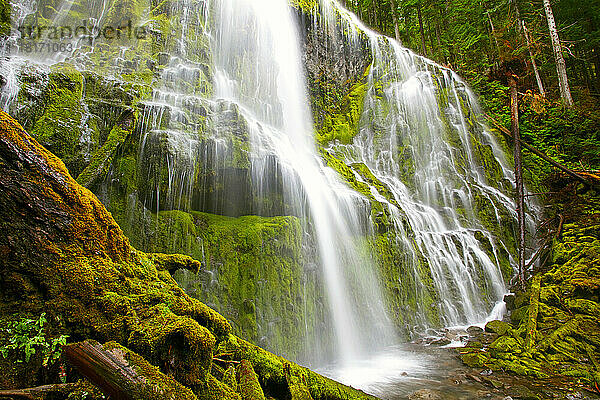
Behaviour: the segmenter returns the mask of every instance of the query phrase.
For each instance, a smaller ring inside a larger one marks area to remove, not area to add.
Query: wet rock
[[[170,60],[170,56],[168,53],[164,53],[160,52],[162,53],[158,53],[157,57],[158,59],[158,65],[163,66],[168,64]]]
[[[513,310],[515,307],[515,295],[513,294],[508,294],[504,296],[504,301],[506,304],[507,311],[508,310]]]
[[[409,400],[441,400],[442,398],[440,394],[432,390],[428,389],[421,389],[414,392],[408,396]]]
[[[470,336],[475,337],[476,337],[482,333],[483,333],[483,329],[477,326],[472,326],[468,328],[467,327],[467,332]]]
[[[512,398],[524,400],[538,400],[539,396],[536,394],[530,389],[525,386],[521,385],[517,385],[512,387],[510,391],[511,395]]]
[[[430,345],[433,346],[444,346],[450,344],[452,341],[449,339],[445,337],[438,339],[431,342]]]
[[[478,368],[483,367],[485,363],[489,360],[489,355],[484,352],[474,351],[476,352],[471,352],[461,355],[461,358],[464,363],[470,367],[474,368]]]
[[[469,341],[465,347],[477,349],[481,349],[484,347],[482,343],[478,341]]]
[[[495,333],[494,333],[485,332],[480,335],[479,335],[478,339],[484,346],[488,346],[492,343],[498,339],[499,335]]]
[[[502,353],[508,353],[519,354],[523,352],[523,350],[520,344],[514,338],[506,336],[501,336],[495,341],[490,345],[490,352],[493,357],[498,357]]]
[[[504,383],[499,380],[489,378],[485,378],[484,380],[487,385],[492,387],[495,389],[500,389],[504,387]]]
[[[466,377],[473,381],[480,383],[483,383],[483,379],[479,376],[474,374],[467,374]]]

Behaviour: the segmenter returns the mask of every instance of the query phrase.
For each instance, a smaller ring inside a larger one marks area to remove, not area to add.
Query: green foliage
[[[0,0],[0,37],[9,35],[11,28],[10,20],[11,12],[11,8],[8,0]]]
[[[62,350],[62,346],[66,344],[68,336],[64,335],[54,338],[47,337],[45,330],[45,325],[47,321],[45,312],[37,319],[22,318],[18,321],[9,322],[3,330],[10,336],[7,344],[0,347],[0,352],[4,358],[7,358],[11,352],[17,352],[17,363],[28,363],[35,354],[41,354],[42,358],[42,365],[46,367],[55,363],[60,357]]]

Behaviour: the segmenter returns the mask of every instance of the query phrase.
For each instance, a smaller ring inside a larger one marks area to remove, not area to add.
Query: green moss
[[[519,354],[524,351],[520,343],[515,339],[511,337],[507,336],[501,336],[496,340],[489,346],[491,355],[496,358],[500,358],[501,353]]]
[[[511,328],[510,324],[507,323],[502,321],[495,320],[487,323],[485,327],[485,331],[488,332],[495,333],[502,336],[506,334]]]
[[[291,376],[293,380],[297,379],[305,384],[313,400],[340,399],[368,399],[375,400],[374,397],[331,380],[309,370],[266,351],[257,346],[230,335],[228,340],[220,343],[217,351],[221,354],[228,353],[233,354],[232,359],[237,360],[247,360],[252,364],[254,371],[258,374],[260,383],[267,397],[282,398],[289,398],[291,394],[287,383]]]
[[[572,212],[571,221],[565,220],[561,237],[552,243],[553,255],[546,273],[539,273],[530,280],[527,291],[518,293],[511,305],[511,326],[502,325],[500,330],[493,325],[485,328],[501,335],[487,348],[490,358],[486,364],[487,368],[508,371],[516,374],[542,378],[550,376],[565,376],[577,378],[570,380],[572,387],[593,386],[599,366],[598,357],[600,350],[600,323],[598,318],[600,287],[597,283],[600,273],[598,266],[600,258],[598,232],[599,213],[595,205],[584,210],[575,208],[564,212]],[[580,204],[597,204],[593,202]],[[500,326],[498,320],[494,324]]]
[[[52,71],[49,76],[49,81],[43,94],[45,102],[45,107],[39,119],[37,119],[31,131],[32,135],[66,163],[71,171],[76,174],[83,169],[85,150],[80,143],[86,140],[93,142],[98,140],[98,133],[93,131],[86,124],[85,118],[86,112],[82,102],[83,92],[83,75],[68,64],[57,64],[52,67]],[[90,137],[84,139],[85,134]]]
[[[323,145],[336,140],[344,144],[351,143],[354,137],[358,132],[359,124],[364,106],[364,101],[368,85],[367,81],[369,73],[369,67],[361,79],[351,87],[350,91],[341,101],[341,102],[331,109],[325,114],[323,123],[316,136],[317,141]]]
[[[197,400],[196,395],[188,388],[182,385],[173,378],[162,373],[157,367],[152,365],[142,357],[116,342],[109,342],[103,345],[103,348],[112,352],[116,357],[121,358],[138,374],[144,378],[143,380],[131,381],[127,381],[128,385],[124,390],[133,395],[133,400],[155,400],[167,398],[175,400]]]
[[[282,399],[290,397],[283,366],[287,361],[231,335],[231,327],[223,317],[199,301],[186,295],[168,273],[180,262],[182,269],[198,266],[189,257],[145,254],[134,249],[110,214],[90,191],[77,184],[68,173],[63,163],[26,134],[16,122],[0,110],[0,176],[5,189],[0,197],[0,251],[9,257],[3,259],[5,268],[0,269],[0,318],[11,318],[28,313],[35,314],[45,309],[51,321],[59,321],[61,330],[75,340],[86,338],[115,342],[107,344],[107,348],[116,350],[146,375],[149,391],[143,395],[143,399],[166,398],[240,400],[239,396],[229,387],[211,375],[213,351],[228,355],[237,361],[248,360],[271,397]],[[306,385],[314,399],[372,399],[372,397],[291,363],[290,373],[299,378],[306,376]],[[290,241],[301,241],[293,231],[301,232],[296,219],[281,218],[288,224],[297,226],[290,233]],[[255,245],[252,241],[240,240],[234,251],[242,251]],[[272,243],[274,251],[281,252],[286,243]],[[278,225],[263,221],[265,229],[278,230]],[[248,224],[262,220],[258,217],[246,217]],[[31,386],[32,382],[20,381],[13,386]],[[193,392],[185,388],[182,384],[188,384]],[[222,217],[204,216],[208,219]]]
[[[306,282],[302,258],[302,226],[296,217],[269,217],[247,216],[236,218],[221,216],[198,212],[166,211],[149,215],[132,215],[128,204],[123,203],[121,198],[117,197],[109,203],[115,217],[126,229],[134,244],[152,252],[175,253],[185,253],[202,262],[182,269],[183,262],[178,263],[180,271],[175,273],[175,278],[188,293],[215,308],[231,321],[235,333],[249,340],[256,341],[290,357],[298,357],[304,349],[298,345],[302,340],[303,332],[297,326],[307,326],[309,330],[317,329],[313,321],[317,311],[313,303],[299,301],[304,295],[314,299],[317,288],[310,281]],[[128,170],[130,163],[121,158],[122,170]],[[143,226],[132,226],[132,221],[142,221]],[[157,266],[174,271],[174,266]]]
[[[311,12],[315,10],[318,6],[319,4],[318,0],[290,0],[290,2],[292,6],[305,12]]]
[[[243,400],[265,400],[265,396],[258,380],[258,378],[251,364],[248,360],[242,359],[237,368],[237,371],[239,383],[239,391]]]
[[[481,368],[485,366],[489,359],[489,355],[487,353],[478,351],[470,351],[462,354],[461,359],[464,363],[470,367],[475,368]]]
[[[539,304],[541,280],[541,276],[539,275],[534,277],[532,282],[530,292],[531,290],[530,298],[528,315],[527,319],[526,336],[526,340],[525,347],[527,351],[531,350],[536,340],[537,334],[537,321],[539,309]]]
[[[118,148],[132,132],[137,118],[132,118],[114,126],[110,132],[106,141],[101,148],[94,153],[90,162],[81,174],[77,178],[78,183],[85,187],[90,187],[99,179],[106,175],[111,164],[115,153]]]
[[[395,319],[395,324],[408,339],[414,333],[415,326],[422,328],[429,326],[438,326],[441,322],[438,305],[439,299],[430,270],[425,257],[421,254],[416,243],[411,240],[411,248],[404,248],[405,244],[397,240],[396,232],[378,233],[373,240],[373,245],[375,252],[379,257],[379,264],[381,265],[382,287],[385,291],[387,301],[391,308],[390,315]],[[413,260],[413,254],[417,256]]]
[[[11,9],[10,4],[8,0],[0,0],[0,39],[4,36],[8,36],[11,31]]]
[[[212,376],[209,376],[206,383],[199,385],[195,386],[194,390],[199,400],[241,400],[241,396],[228,386],[222,383]]]
[[[237,392],[238,390],[238,385],[236,375],[236,371],[232,364],[230,365],[225,372],[222,380],[224,384],[230,387],[233,391]]]

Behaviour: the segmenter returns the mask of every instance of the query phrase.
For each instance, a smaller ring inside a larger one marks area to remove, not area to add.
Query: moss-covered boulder
[[[493,321],[488,322],[485,327],[485,331],[491,333],[495,333],[499,335],[503,335],[506,334],[511,327],[508,323],[501,321],[497,320],[493,320]]]
[[[51,322],[50,331],[68,333],[72,341],[89,338],[101,341],[114,341],[129,348],[181,384],[190,387],[199,399],[234,399],[238,395],[213,375],[213,354],[220,345],[234,346],[231,353],[238,360],[245,359],[250,361],[266,391],[274,398],[287,398],[289,393],[283,368],[284,360],[233,337],[229,323],[220,315],[199,301],[190,297],[178,286],[169,273],[177,264],[183,268],[199,269],[201,265],[189,257],[142,253],[133,248],[111,215],[91,192],[78,184],[69,174],[65,166],[58,158],[41,146],[4,112],[0,112],[0,261],[0,317],[7,321],[46,312]],[[371,398],[366,395],[294,365],[295,374],[308,374],[314,384],[309,386],[313,398]],[[5,387],[32,386],[41,383],[23,379],[11,363],[2,358],[0,362],[0,385]],[[41,365],[30,365],[30,369],[41,370]]]

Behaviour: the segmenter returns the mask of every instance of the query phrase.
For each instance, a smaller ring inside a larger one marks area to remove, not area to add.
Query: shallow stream
[[[404,344],[387,348],[381,353],[373,354],[371,358],[340,367],[333,366],[319,370],[322,374],[374,395],[384,400],[410,399],[414,400],[427,399],[459,400],[476,399],[568,399],[600,399],[599,396],[583,389],[568,388],[569,382],[550,380],[538,381],[485,370],[468,368],[460,361],[456,349],[412,344]]]

